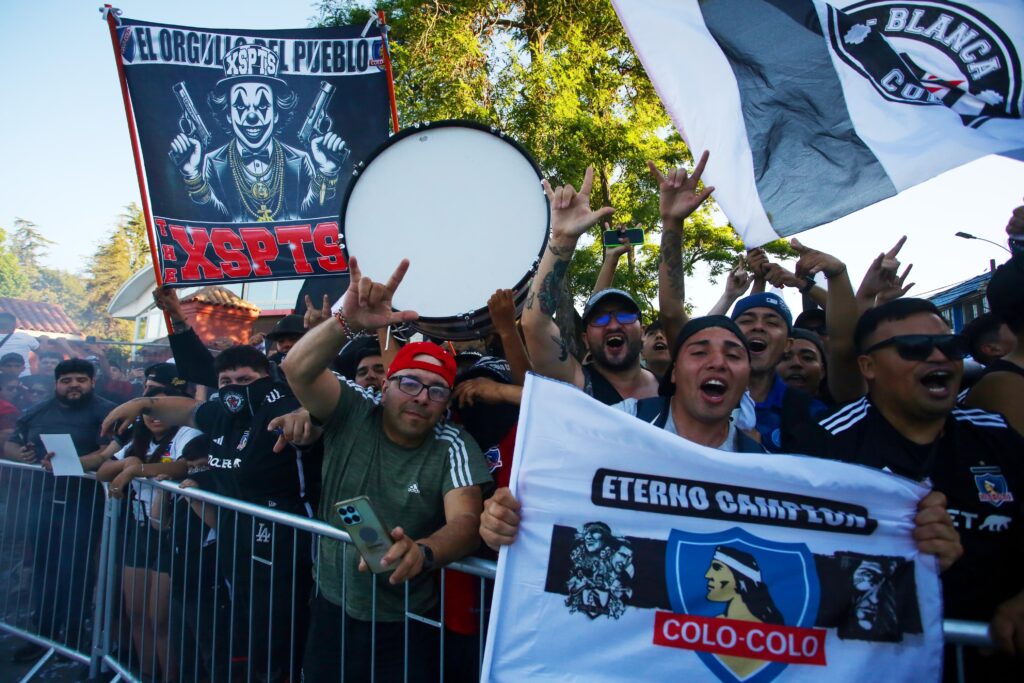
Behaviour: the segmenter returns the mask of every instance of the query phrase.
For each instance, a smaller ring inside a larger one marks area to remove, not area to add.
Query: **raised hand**
[[[870,265],[858,289],[857,294],[858,299],[871,305],[877,305],[904,295],[914,284],[904,285],[910,271],[912,264],[906,268],[902,276],[897,276],[900,263],[897,257],[907,238],[903,235],[892,249],[877,256]]]
[[[515,311],[514,292],[509,289],[497,289],[488,300],[487,305],[491,320],[495,327],[499,332],[504,331],[515,330]]]
[[[712,185],[698,192],[698,185],[710,153],[705,150],[691,175],[683,168],[674,169],[665,174],[661,173],[653,161],[647,161],[651,175],[659,185],[660,199],[659,206],[663,222],[666,227],[681,227],[683,221],[707,199],[715,189]]]
[[[578,193],[572,185],[561,186],[553,189],[547,180],[543,180],[543,186],[551,207],[551,225],[552,235],[556,238],[575,241],[591,227],[612,215],[614,208],[604,207],[595,211],[590,210],[590,195],[592,190],[594,170],[592,166],[588,166],[580,189]]]
[[[737,299],[745,293],[753,280],[753,276],[745,269],[742,263],[737,263],[732,269],[727,276],[725,290],[727,295]]]
[[[185,321],[186,317],[184,313],[178,296],[176,290],[165,285],[154,289],[152,294],[156,307],[160,310],[166,313],[174,320]]]
[[[323,297],[321,309],[314,308],[310,295],[305,295],[305,311],[303,321],[305,330],[311,329],[327,318],[331,317],[331,303],[327,293]]]
[[[775,263],[769,263],[764,270],[764,279],[770,284],[775,287],[781,288],[790,287],[798,289],[806,284],[806,281],[780,265]]]
[[[791,241],[791,246],[800,256],[795,268],[797,272],[813,276],[820,272],[824,273],[826,277],[830,279],[842,274],[846,269],[845,264],[834,256],[805,246],[798,239],[794,238]]]
[[[393,311],[392,302],[394,294],[409,268],[409,259],[403,259],[386,283],[380,284],[361,274],[356,257],[352,257],[349,262],[350,284],[342,299],[342,310],[346,321],[353,332],[364,330],[373,330],[390,325],[414,321],[419,317],[415,311]]]

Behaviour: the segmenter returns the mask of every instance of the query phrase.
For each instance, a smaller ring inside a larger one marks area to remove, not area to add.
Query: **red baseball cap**
[[[456,373],[456,362],[453,356],[441,347],[431,342],[413,342],[406,345],[399,351],[389,367],[387,373],[388,378],[401,370],[408,369],[417,369],[436,373],[444,379],[450,389],[453,385]],[[441,365],[415,360],[417,355],[427,355],[440,361]]]

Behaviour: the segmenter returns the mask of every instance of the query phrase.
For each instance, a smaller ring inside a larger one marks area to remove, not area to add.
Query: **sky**
[[[95,0],[48,0],[35,3],[5,1],[0,8],[0,62],[7,65],[3,79],[6,108],[1,142],[10,160],[24,160],[9,166],[0,185],[0,227],[11,228],[16,217],[32,220],[46,237],[55,241],[46,262],[52,266],[81,272],[87,258],[115,224],[124,206],[140,199],[109,35]],[[1024,198],[1024,163],[997,157],[988,157],[946,173],[890,199],[800,235],[802,243],[835,254],[847,262],[855,286],[871,260],[905,234],[910,237],[899,258],[914,265],[910,280],[917,283],[911,293],[922,294],[952,285],[986,271],[990,259],[1005,260],[1007,253],[992,244],[955,238],[954,233],[964,231],[1005,244],[1004,228],[1011,211]],[[318,10],[308,1],[240,2],[200,0],[126,1],[118,5],[126,16],[150,21],[207,27],[264,28],[296,28],[310,26]],[[708,309],[719,297],[721,283],[711,284],[703,271],[687,281],[687,295],[698,314]],[[787,296],[794,305],[800,298]]]

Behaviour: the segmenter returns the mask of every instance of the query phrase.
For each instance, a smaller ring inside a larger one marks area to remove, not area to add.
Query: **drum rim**
[[[346,265],[351,258],[349,251],[344,217],[353,191],[362,175],[362,171],[377,157],[390,147],[406,137],[421,133],[425,130],[450,127],[475,129],[494,136],[513,146],[529,163],[537,177],[539,185],[544,179],[541,169],[533,157],[523,145],[494,126],[489,126],[480,122],[466,119],[441,119],[443,120],[416,123],[393,134],[386,140],[375,148],[367,157],[356,164],[352,174],[353,178],[347,185],[338,216],[339,236],[344,237]],[[550,234],[551,208],[547,195],[542,191],[545,203],[548,207],[543,240],[533,265],[515,285],[509,288],[514,292],[520,289],[528,279],[535,274],[548,243]],[[486,309],[486,305],[471,312],[463,312],[441,317],[423,316],[419,319],[428,324],[437,324],[461,318],[466,313],[473,313]]]

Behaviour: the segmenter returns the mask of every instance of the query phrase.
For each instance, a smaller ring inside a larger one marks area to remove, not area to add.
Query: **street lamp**
[[[955,232],[955,236],[965,239],[974,240],[979,240],[987,242],[996,246],[1000,248],[1009,253],[1012,253],[1008,248],[994,241],[988,239],[975,236],[966,232],[961,231],[956,233]]]

